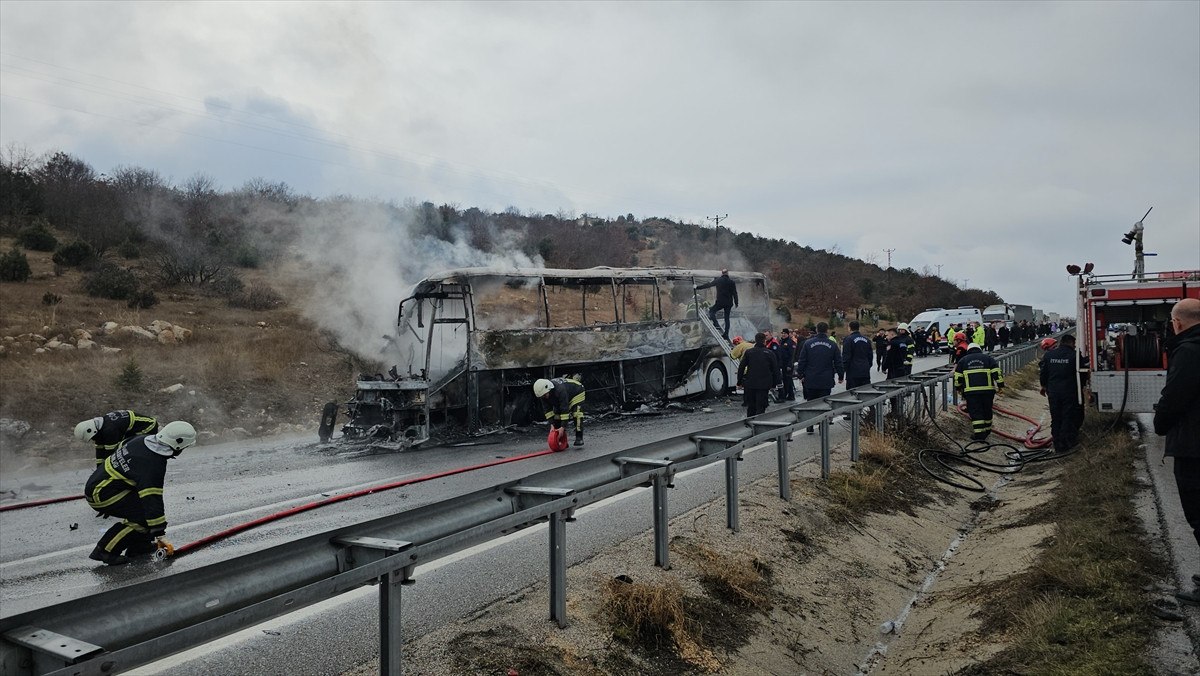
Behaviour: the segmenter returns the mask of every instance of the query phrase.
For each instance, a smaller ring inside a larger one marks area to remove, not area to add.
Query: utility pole
[[[888,269],[892,268],[891,259],[891,254],[896,250],[894,247],[890,249],[884,249],[887,255],[887,259]]]
[[[943,266],[942,264],[938,264],[935,266],[937,269],[937,275],[940,279],[941,275],[941,270]]]
[[[714,250],[716,253],[720,253],[719,244],[719,229],[721,221],[728,218],[728,214],[723,215],[719,215],[711,217],[706,217],[706,220],[713,221],[715,225],[714,240]]]

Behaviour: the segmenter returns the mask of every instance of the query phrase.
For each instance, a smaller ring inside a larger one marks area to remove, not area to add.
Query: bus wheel
[[[329,402],[323,408],[320,425],[318,430],[319,438],[322,443],[328,442],[332,436],[336,422],[338,411],[338,405],[334,402]]]
[[[708,369],[706,375],[706,393],[710,396],[723,396],[728,392],[729,386],[728,376],[726,371],[724,365],[719,362],[714,362]]]

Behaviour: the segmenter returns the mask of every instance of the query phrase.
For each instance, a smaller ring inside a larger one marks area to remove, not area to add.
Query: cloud
[[[993,289],[1006,298],[1068,312],[1072,296],[1060,290],[1063,264],[1091,259],[1105,272],[1131,269],[1131,254],[1118,237],[1151,204],[1146,247],[1160,252],[1151,267],[1178,268],[1200,266],[1200,3],[806,3],[668,4],[232,3],[128,4],[0,2],[3,57],[0,142],[80,151],[102,171],[118,164],[142,165],[176,177],[204,171],[228,187],[261,175],[317,196],[343,193],[525,211],[657,215],[694,219],[730,212],[729,227],[868,257],[893,247],[897,267],[943,266],[943,274]]]

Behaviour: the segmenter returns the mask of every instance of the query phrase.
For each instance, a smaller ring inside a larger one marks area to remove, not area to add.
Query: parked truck
[[[982,315],[984,322],[990,324],[997,321],[1002,321],[1009,329],[1023,320],[1033,323],[1034,315],[1034,310],[1030,305],[1008,304],[999,304],[989,306],[983,310]]]

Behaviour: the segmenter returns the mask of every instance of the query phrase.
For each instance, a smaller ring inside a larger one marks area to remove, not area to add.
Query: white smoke
[[[311,202],[300,221],[300,231],[293,249],[298,266],[287,266],[297,282],[311,290],[306,296],[294,300],[311,320],[334,334],[342,345],[365,358],[387,362],[385,335],[396,337],[399,301],[410,295],[415,284],[434,272],[463,267],[489,267],[503,269],[544,266],[540,257],[525,255],[516,244],[520,233],[492,230],[493,253],[471,246],[466,228],[458,224],[448,224],[451,241],[415,232],[416,208],[387,203],[337,199]]]

